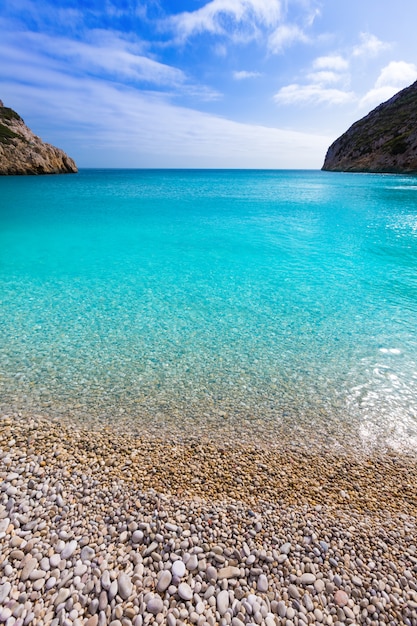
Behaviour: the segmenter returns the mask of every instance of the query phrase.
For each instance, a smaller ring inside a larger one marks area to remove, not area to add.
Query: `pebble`
[[[56,596],[54,604],[57,606],[62,603],[66,601],[70,594],[70,590],[67,588],[61,588]]]
[[[294,584],[290,584],[288,587],[288,593],[291,598],[298,600],[300,599],[300,593],[298,589]]]
[[[19,550],[13,550],[10,554],[10,559],[19,561],[23,560],[24,556],[25,556],[23,551]]]
[[[223,590],[219,592],[219,593],[216,600],[217,609],[221,617],[222,616],[226,613],[226,612],[229,607],[229,594],[227,590]]]
[[[66,559],[70,558],[76,549],[78,544],[77,545],[77,541],[74,540],[66,544],[61,553],[61,559]]]
[[[117,587],[118,593],[121,598],[125,600],[129,598],[132,593],[133,589],[132,583],[130,578],[123,572],[119,574],[117,581]]]
[[[38,561],[34,558],[30,557],[28,561],[25,564],[22,571],[20,579],[24,582],[25,581],[29,579],[30,575],[38,565]]]
[[[178,589],[178,594],[183,600],[188,601],[192,599],[193,595],[193,593],[190,587],[187,583],[184,582],[179,584]]]
[[[314,604],[311,596],[307,593],[305,593],[302,598],[304,605],[308,612],[312,613],[314,610]]]
[[[158,613],[162,613],[164,606],[162,599],[158,596],[152,596],[148,601],[146,605],[147,611],[153,615],[157,615]]]
[[[267,577],[263,574],[261,574],[258,579],[257,582],[257,589],[259,592],[266,593],[268,590],[268,581]]]
[[[4,608],[0,608],[0,621],[3,622],[7,622],[8,620],[12,615],[10,608],[6,607],[2,607]]]
[[[328,544],[324,541],[321,540],[319,543],[320,546],[324,553],[327,553],[329,548]]]
[[[286,615],[287,608],[285,602],[281,600],[277,603],[277,614],[282,618],[284,618]]]
[[[177,621],[173,613],[168,613],[167,618],[167,626],[176,626]]]
[[[216,568],[212,566],[208,566],[206,570],[206,579],[209,581],[217,581],[218,574]]]
[[[103,573],[100,580],[101,585],[102,589],[107,590],[105,591],[109,590],[111,585],[110,572],[106,569]]]
[[[218,571],[217,576],[218,580],[234,578],[238,578],[240,575],[240,570],[238,567],[232,566],[228,566],[223,568],[222,568]]]
[[[173,563],[171,570],[172,574],[172,575],[178,578],[182,578],[185,575],[186,567],[183,561],[182,560],[178,560]]]
[[[51,568],[55,568],[59,565],[61,561],[61,557],[60,554],[54,554],[50,556],[50,566]]]
[[[80,557],[82,562],[89,560],[90,561],[94,558],[95,554],[95,550],[88,546],[84,546],[81,550],[81,552]]]
[[[5,533],[10,523],[9,517],[8,519],[7,517],[3,519],[0,519],[0,533]]]
[[[144,537],[144,533],[140,530],[135,530],[132,535],[132,542],[135,543],[140,543],[143,541]]]
[[[338,606],[343,607],[347,604],[349,599],[347,593],[339,588],[335,594],[334,598],[335,602]]]
[[[196,554],[192,554],[194,555],[191,555],[186,564],[186,568],[191,572],[197,569],[198,567],[198,558]]]
[[[417,582],[416,513],[412,492],[417,481],[416,463],[395,455],[361,462],[327,454],[311,457],[290,447],[284,454],[255,446],[246,448],[237,441],[217,447],[208,440],[192,439],[177,446],[147,438],[142,431],[132,439],[106,427],[94,432],[73,427],[67,431],[65,421],[55,425],[34,417],[10,420],[0,417],[0,588],[0,623],[10,626],[46,624],[53,626],[181,626],[304,625],[417,624]],[[349,502],[339,506],[342,491],[349,495]],[[313,488],[309,493],[311,466],[314,470]]]
[[[2,604],[9,595],[9,594],[11,590],[11,584],[8,582],[6,582],[1,585],[0,586],[0,604]]]
[[[303,585],[313,585],[316,580],[316,576],[314,574],[308,573],[304,573],[300,578],[300,583]]]
[[[172,578],[172,573],[168,570],[164,570],[158,574],[157,590],[162,593],[170,586]]]

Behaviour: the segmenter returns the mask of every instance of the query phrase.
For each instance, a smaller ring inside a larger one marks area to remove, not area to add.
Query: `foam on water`
[[[286,437],[301,444],[326,441],[333,444],[415,446],[417,433],[417,272],[417,208],[414,177],[341,174],[318,172],[182,171],[91,171],[76,176],[1,178],[0,291],[0,387],[3,410],[22,410],[116,423],[134,429],[148,428],[178,436],[198,434],[274,439]]]

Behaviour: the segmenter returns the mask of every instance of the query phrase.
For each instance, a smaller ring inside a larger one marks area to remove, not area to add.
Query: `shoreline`
[[[82,626],[131,626],[156,623],[177,626],[196,623],[200,626],[255,624],[294,626],[302,624],[417,624],[417,462],[413,456],[390,452],[355,455],[330,449],[314,452],[283,442],[275,446],[196,438],[182,442],[119,432],[107,426],[100,431],[34,416],[29,419],[0,415],[0,622],[12,626]]]

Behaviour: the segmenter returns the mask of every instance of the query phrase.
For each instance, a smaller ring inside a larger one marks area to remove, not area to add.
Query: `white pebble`
[[[118,577],[117,581],[118,593],[122,599],[127,600],[132,593],[133,589],[131,579],[123,572],[121,572]]]
[[[61,553],[61,559],[67,559],[72,556],[78,545],[76,540],[73,540],[66,544]]]
[[[0,603],[1,605],[9,594],[11,590],[11,584],[8,582],[6,582],[0,586]]]
[[[180,560],[178,560],[173,563],[171,570],[172,571],[172,575],[181,578],[185,575],[186,568],[184,562]]]
[[[142,542],[144,537],[144,533],[140,530],[137,530],[133,532],[132,537],[132,542],[135,543],[140,543]]]
[[[217,608],[218,611],[221,616],[223,616],[229,607],[229,594],[227,590],[222,590],[218,595],[216,600]]]
[[[188,601],[192,599],[193,595],[193,593],[190,587],[187,583],[181,583],[178,587],[178,594],[183,600]]]
[[[158,615],[157,614],[162,612],[164,607],[162,599],[158,596],[152,596],[148,601],[146,607],[148,612],[154,615]]]
[[[306,585],[312,585],[316,581],[316,577],[314,574],[310,573],[303,573],[300,579],[301,584]]]
[[[168,588],[171,583],[172,577],[172,573],[168,570],[163,570],[163,571],[159,573],[158,577],[157,590],[162,593],[163,592]]]
[[[261,574],[258,579],[257,584],[257,588],[259,592],[264,593],[268,591],[268,580],[266,576],[267,575]]]

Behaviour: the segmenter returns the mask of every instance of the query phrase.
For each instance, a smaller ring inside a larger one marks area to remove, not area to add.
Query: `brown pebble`
[[[347,594],[346,592],[342,590],[338,590],[335,594],[334,598],[337,605],[341,607],[343,607],[347,604],[349,599]]]

